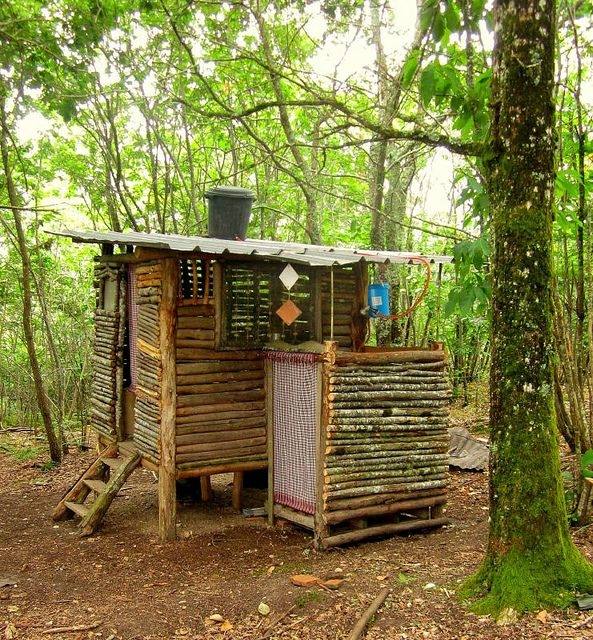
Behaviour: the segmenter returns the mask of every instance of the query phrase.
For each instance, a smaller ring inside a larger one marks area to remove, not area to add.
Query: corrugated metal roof
[[[128,245],[157,249],[165,249],[181,252],[198,252],[220,256],[226,255],[237,256],[259,256],[282,261],[306,264],[312,266],[336,266],[356,263],[362,261],[377,263],[412,263],[420,254],[408,252],[382,251],[341,247],[261,240],[227,240],[207,237],[131,232],[126,233],[70,230],[47,232],[52,234],[71,238],[74,242]],[[435,265],[453,262],[452,256],[440,255],[421,255]]]

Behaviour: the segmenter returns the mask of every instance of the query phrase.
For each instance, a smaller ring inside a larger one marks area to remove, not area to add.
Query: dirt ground
[[[98,535],[85,539],[79,538],[74,520],[53,524],[48,514],[93,454],[72,451],[59,469],[43,470],[44,457],[20,463],[13,455],[0,453],[0,585],[12,581],[15,585],[0,586],[0,639],[66,638],[70,640],[229,639],[345,639],[362,612],[383,586],[391,587],[391,594],[367,633],[368,640],[390,639],[549,638],[593,638],[593,616],[576,610],[526,615],[516,624],[500,626],[488,618],[472,615],[457,600],[454,587],[475,568],[483,553],[487,532],[487,478],[481,473],[452,473],[448,514],[453,524],[435,531],[368,542],[325,553],[314,552],[309,534],[291,526],[269,528],[263,518],[246,518],[231,511],[230,475],[217,477],[214,504],[182,503],[179,509],[179,541],[162,545],[157,542],[156,481],[152,473],[138,470],[112,506]],[[296,573],[345,577],[338,591],[294,587],[289,578]],[[593,556],[593,527],[576,532],[576,542],[589,557]],[[261,505],[261,493],[250,489],[246,504]],[[261,616],[257,608],[264,601],[270,608],[269,616]],[[78,631],[55,632],[58,627],[87,627]]]

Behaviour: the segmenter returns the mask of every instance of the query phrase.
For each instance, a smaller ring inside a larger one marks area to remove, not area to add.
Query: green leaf
[[[410,86],[418,68],[420,60],[420,49],[413,49],[410,53],[402,68],[402,86],[407,89]]]
[[[434,18],[432,24],[432,33],[433,37],[436,42],[440,42],[445,34],[446,22],[444,16],[439,12],[435,12]]]
[[[76,113],[76,101],[71,98],[65,98],[57,105],[57,109],[59,113],[65,122],[69,122],[73,118]]]
[[[466,126],[468,122],[471,118],[471,113],[464,109],[457,117],[453,123],[453,129],[458,130],[463,130]]]
[[[444,306],[443,312],[445,317],[449,317],[454,313],[456,309],[458,304],[457,295],[455,291],[452,290],[449,292],[449,296]]]
[[[435,92],[436,79],[435,76],[434,63],[430,63],[422,72],[420,80],[420,96],[423,104],[426,108],[434,96]]]
[[[589,468],[593,465],[593,449],[589,449],[581,455],[580,461],[580,465],[583,477],[588,478],[593,478],[593,470]]]
[[[427,0],[423,5],[420,12],[419,22],[421,31],[426,32],[431,26],[433,19],[435,15],[438,10],[438,0]]]
[[[446,10],[444,13],[444,17],[446,24],[447,28],[452,32],[456,32],[461,28],[461,24],[460,19],[459,10],[457,6],[454,2],[449,2]]]

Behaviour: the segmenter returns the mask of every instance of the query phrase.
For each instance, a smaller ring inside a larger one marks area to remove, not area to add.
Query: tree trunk
[[[42,417],[49,448],[51,460],[55,462],[60,462],[62,457],[62,451],[53,427],[50,406],[43,382],[40,365],[37,356],[32,319],[31,263],[20,211],[20,201],[16,186],[13,179],[9,153],[9,147],[10,133],[8,129],[4,96],[0,96],[0,148],[7,191],[15,225],[17,242],[22,264],[23,318],[23,330],[36,393],[38,407]]]
[[[489,189],[492,206],[494,240],[491,388],[490,523],[487,556],[478,572],[466,584],[466,591],[481,596],[476,605],[476,611],[499,614],[510,609],[520,611],[567,605],[574,599],[574,590],[587,591],[593,588],[593,569],[573,546],[568,529],[554,417],[551,357],[553,348],[552,327],[552,202],[554,190],[554,134],[553,79],[555,40],[555,0],[496,0],[494,10],[496,36],[493,72],[492,121],[489,163]]]

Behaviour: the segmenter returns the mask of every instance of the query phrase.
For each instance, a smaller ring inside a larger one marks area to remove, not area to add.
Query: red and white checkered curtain
[[[315,354],[276,352],[267,352],[265,357],[272,361],[273,373],[273,390],[274,460],[273,464],[274,480],[274,502],[311,515],[315,512],[316,490],[316,452],[318,409],[318,365]]]

